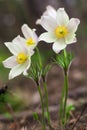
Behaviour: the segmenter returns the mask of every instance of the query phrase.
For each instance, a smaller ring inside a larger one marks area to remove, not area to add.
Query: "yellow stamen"
[[[28,58],[26,54],[24,53],[19,53],[17,56],[17,61],[19,64],[23,64],[27,59]]]
[[[28,46],[33,45],[35,44],[34,40],[31,38],[30,38],[26,40],[26,43]]]
[[[58,26],[55,30],[55,34],[57,38],[63,38],[67,35],[68,31],[68,29],[64,26]]]

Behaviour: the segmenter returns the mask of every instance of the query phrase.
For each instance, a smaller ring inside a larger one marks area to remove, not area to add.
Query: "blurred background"
[[[11,55],[7,48],[4,46],[4,42],[10,41],[15,37],[20,34],[21,36],[21,26],[25,23],[26,23],[32,28],[36,28],[38,36],[39,36],[40,33],[44,31],[44,29],[38,25],[38,26],[35,25],[35,21],[39,18],[40,18],[42,14],[45,10],[47,5],[51,5],[55,8],[57,9],[60,7],[64,7],[68,14],[69,14],[70,18],[73,17],[79,18],[81,21],[77,34],[78,42],[75,44],[68,47],[68,49],[73,51],[74,52],[76,57],[72,67],[71,68],[72,75],[74,75],[70,77],[72,78],[73,76],[76,81],[77,82],[73,83],[75,87],[77,84],[83,84],[87,85],[86,79],[87,73],[87,57],[86,59],[87,51],[87,3],[86,5],[87,1],[85,0],[0,0],[0,84],[2,87],[2,84],[6,83],[10,85],[8,86],[16,86],[16,87],[13,88],[15,92],[16,90],[14,89],[18,87],[17,86],[22,86],[17,89],[17,91],[21,94],[18,94],[24,96],[20,92],[20,90],[18,91],[19,88],[23,89],[24,85],[25,86],[25,90],[29,89],[32,91],[33,91],[31,87],[35,85],[32,83],[27,79],[22,76],[20,76],[17,78],[9,82],[8,79],[9,70],[4,68],[1,62]],[[44,58],[48,57],[49,60],[51,56],[52,58],[53,53],[51,47],[52,45],[49,46],[49,45],[40,42],[39,45],[38,45],[41,51]],[[30,97],[25,96],[25,97],[26,99]],[[36,89],[34,86],[34,90],[36,91]],[[58,74],[57,76],[56,75],[58,81]],[[26,86],[29,86],[28,89]],[[30,95],[27,96],[31,96],[31,92]],[[79,69],[79,70],[77,69],[78,67]],[[82,68],[82,72],[81,70]],[[84,78],[84,82],[83,80]]]

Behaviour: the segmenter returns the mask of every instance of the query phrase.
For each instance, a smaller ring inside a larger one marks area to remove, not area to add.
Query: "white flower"
[[[45,11],[41,17],[41,19],[38,19],[36,22],[36,24],[40,24],[46,31],[50,31],[48,30],[52,31],[50,30],[53,25],[53,29],[56,21],[56,11],[53,7],[49,6],[48,5],[46,9],[48,10]],[[54,20],[51,20],[52,19]],[[49,21],[49,22],[48,23],[48,21]]]
[[[27,24],[24,24],[21,29],[23,34],[25,38],[24,38],[20,36],[17,37],[18,40],[20,40],[20,42],[26,45],[29,50],[33,50],[36,46],[38,42],[38,38],[35,32],[36,30],[37,29],[33,29],[29,28]]]
[[[57,53],[59,52],[63,49],[69,44],[76,42],[76,35],[75,33],[77,29],[79,24],[80,24],[80,20],[76,18],[71,18],[69,21],[69,17],[65,11],[64,8],[60,8],[56,11],[53,7],[49,6],[48,6],[46,11],[45,11],[41,17],[42,18],[38,20],[37,19],[36,24],[40,24],[47,32],[44,33],[40,35],[39,40],[40,41],[42,40],[49,43],[54,42],[53,47],[52,45],[53,50]]]
[[[11,69],[9,75],[9,79],[11,79],[21,74],[22,73],[25,75],[27,75],[27,71],[29,68],[31,64],[31,57],[33,53],[33,52],[34,51],[30,52],[29,51],[23,44],[22,45],[16,37],[12,42],[8,42],[4,43],[5,45],[10,51],[10,52],[14,55],[10,57],[4,61],[3,60],[3,64],[6,68],[10,68]]]

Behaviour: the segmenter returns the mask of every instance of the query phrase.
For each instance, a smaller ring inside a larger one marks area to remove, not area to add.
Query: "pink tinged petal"
[[[12,68],[9,74],[9,79],[12,79],[17,76],[21,74],[25,71],[28,66],[29,62],[28,61],[23,64],[19,64]]]
[[[75,33],[77,29],[79,24],[80,24],[80,20],[76,18],[72,18],[72,20],[71,18],[67,26],[69,32],[71,33]]]
[[[16,60],[16,57],[14,56],[12,56],[10,57],[4,61],[3,62],[4,67],[8,68],[12,68],[18,64]]]
[[[68,15],[64,9],[65,8],[59,8],[57,11],[57,22],[59,26],[62,25],[63,25],[63,26],[68,24],[69,20],[69,16]]]
[[[52,49],[53,49],[55,53],[58,53],[66,47],[66,45],[64,41],[64,39],[59,39],[61,40],[58,40],[53,44]]]
[[[26,39],[29,39],[31,36],[33,39],[33,32],[31,28],[29,28],[27,24],[24,24],[21,29],[23,34]]]
[[[54,34],[54,33],[47,32],[42,34],[41,34],[39,38],[39,41],[44,41],[50,43],[56,41],[57,38],[56,37]]]

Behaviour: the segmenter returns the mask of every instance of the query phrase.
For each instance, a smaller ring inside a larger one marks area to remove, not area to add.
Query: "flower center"
[[[31,38],[30,38],[26,40],[26,43],[28,46],[33,45],[35,44],[34,40]]]
[[[19,53],[17,56],[17,61],[19,64],[23,64],[27,59],[28,58],[26,54],[22,53]]]
[[[57,38],[63,38],[67,35],[68,31],[66,27],[64,26],[58,26],[55,30],[55,34]]]

